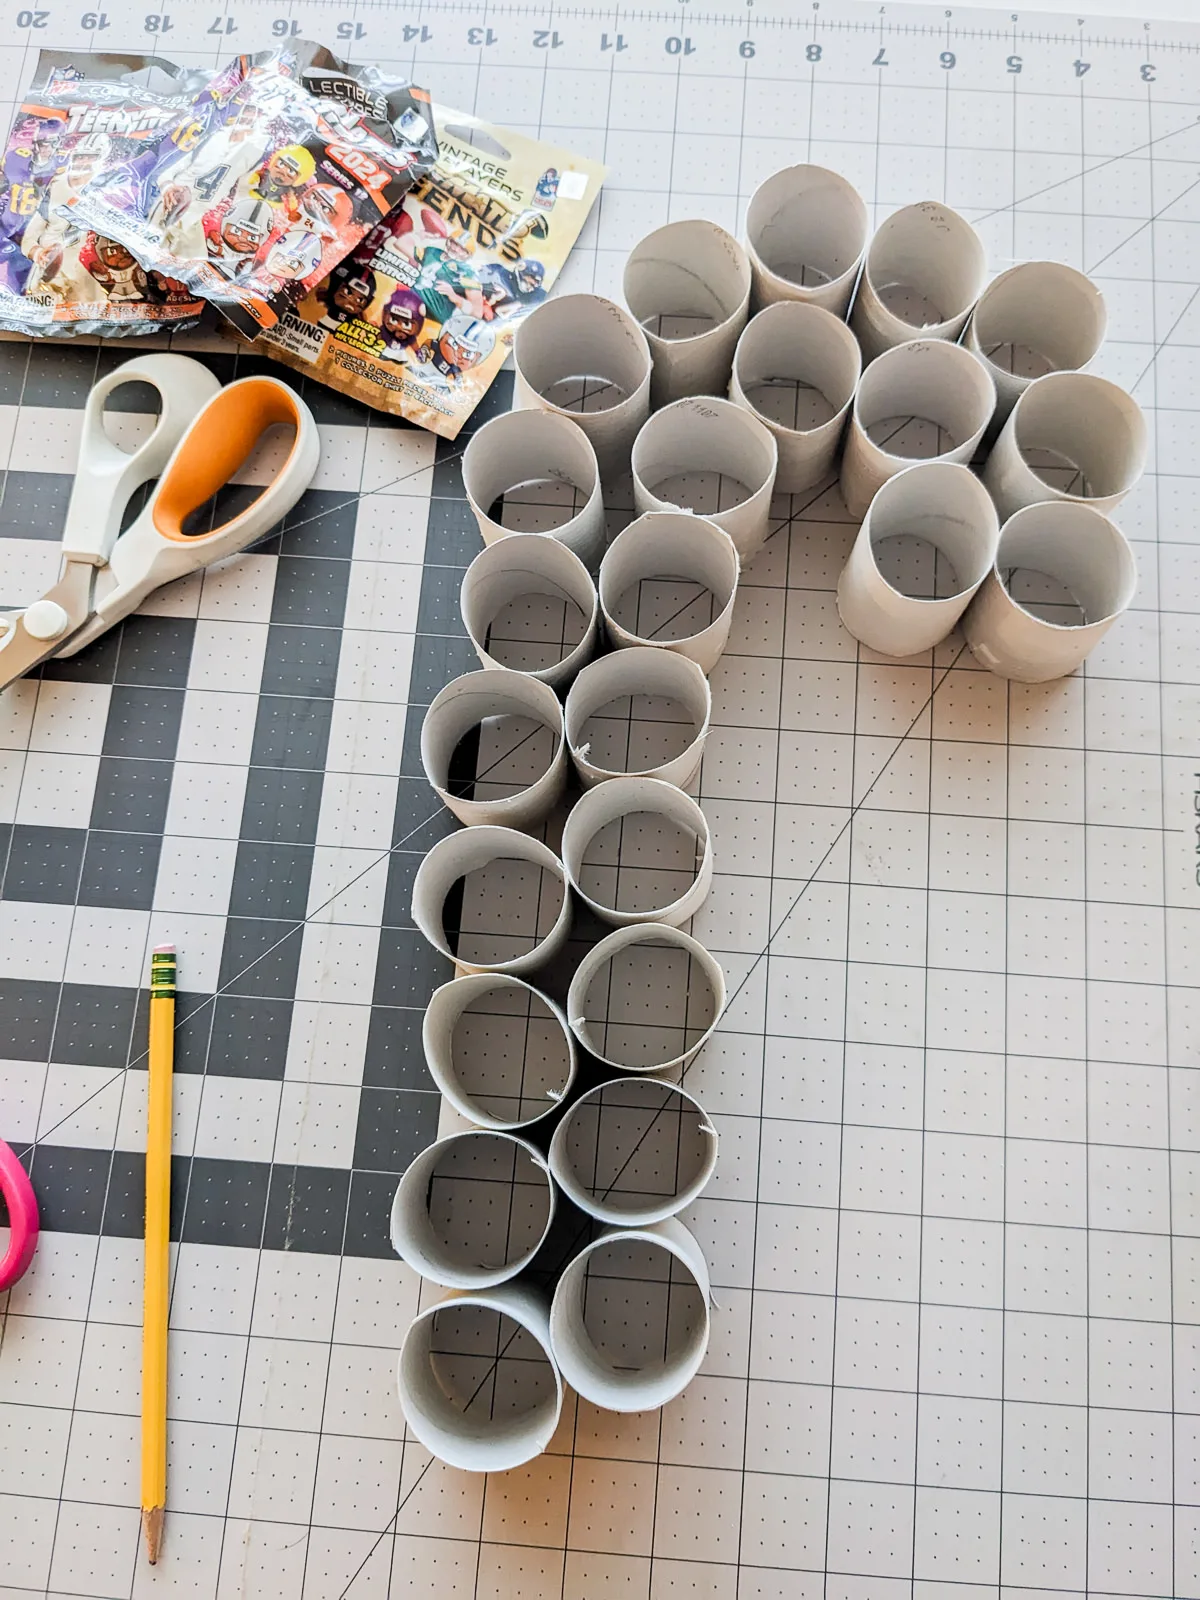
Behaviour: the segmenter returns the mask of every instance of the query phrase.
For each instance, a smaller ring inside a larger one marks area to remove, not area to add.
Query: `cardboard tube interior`
[[[983,475],[1003,521],[1025,506],[1052,500],[1068,500],[1104,511],[1113,509],[1131,491],[1143,472],[1148,448],[1145,422],[1139,406],[1122,388],[1092,374],[1060,372],[1035,380],[1021,393],[985,465]]]
[[[856,189],[841,175],[816,165],[798,165],[781,170],[765,180],[754,193],[747,209],[746,232],[753,275],[753,302],[755,310],[780,301],[806,301],[844,318],[866,248],[869,229],[867,209]]]
[[[579,1043],[603,1064],[628,1073],[669,1073],[687,1063],[710,1037],[723,1012],[727,993],[721,965],[703,945],[681,930],[661,923],[646,922],[618,928],[586,952],[571,981],[567,1002],[567,1019]],[[610,1015],[610,995],[621,997],[617,1015]]]
[[[562,854],[568,880],[575,892],[601,920],[619,927],[654,921],[678,927],[700,909],[712,884],[713,856],[710,834],[702,807],[676,786],[644,777],[618,777],[586,791],[570,812],[563,831]]]
[[[707,1351],[710,1332],[710,1291],[707,1265],[695,1237],[674,1218],[638,1229],[612,1228],[583,1249],[565,1269],[555,1291],[551,1309],[551,1346],[564,1378],[583,1398],[609,1411],[630,1412],[657,1409],[679,1396],[699,1370]]]
[[[681,654],[637,645],[599,658],[581,671],[568,692],[565,711],[565,728],[570,755],[585,786],[590,786],[633,769],[633,775],[659,778],[682,787],[692,779],[702,759],[711,713],[711,694],[707,680],[698,665]]]
[[[1000,528],[990,495],[969,467],[932,461],[909,467],[885,483],[872,501],[839,580],[837,598],[839,612],[849,632],[872,649],[885,655],[906,657],[929,649],[951,631],[992,566]],[[889,581],[880,567],[880,547],[891,540],[920,540],[925,548],[917,556],[921,580],[928,593],[910,594]]]
[[[669,223],[643,238],[629,253],[624,271],[623,291],[626,302],[645,333],[653,358],[651,405],[656,408],[687,395],[724,393],[728,384],[733,351],[748,314],[751,279],[750,265],[742,246],[719,225],[699,218]]]
[[[885,350],[918,337],[932,339],[957,339],[986,279],[986,258],[982,243],[972,227],[958,213],[938,202],[925,201],[899,209],[882,223],[870,243],[850,320],[862,347],[864,362],[870,362]]]
[[[524,828],[544,819],[561,798],[565,786],[567,763],[561,706],[552,688],[522,673],[501,669],[471,672],[451,681],[437,694],[426,712],[421,731],[421,757],[428,781],[449,809],[465,824],[490,823]],[[452,777],[453,760],[465,737],[478,731],[478,748],[470,763],[474,770],[469,778]]]
[[[599,631],[599,604],[594,582],[580,559],[557,539],[541,534],[512,534],[484,548],[468,567],[459,593],[463,622],[484,667],[515,670],[559,689],[595,654]]]
[[[860,521],[882,484],[918,459],[969,463],[990,419],[995,405],[995,389],[982,361],[960,346],[937,340],[916,340],[887,351],[864,372],[853,404],[840,475],[842,493],[851,516]]]
[[[550,1350],[548,1306],[541,1296],[523,1286],[507,1284],[489,1290],[453,1294],[418,1313],[405,1334],[398,1362],[399,1399],[408,1424],[418,1441],[441,1461],[461,1470],[481,1472],[512,1470],[539,1455],[550,1442],[558,1425],[563,1399],[562,1380]]]
[[[588,436],[606,473],[626,465],[635,436],[649,414],[652,360],[645,334],[629,311],[598,295],[576,294],[548,299],[519,325],[514,342],[514,406],[545,409],[567,417]]]
[[[467,971],[498,971],[521,975],[537,969],[561,950],[570,931],[571,906],[562,862],[544,843],[512,828],[482,824],[457,831],[437,841],[422,860],[413,882],[412,909],[413,920],[432,947]],[[458,928],[446,927],[446,899],[461,879],[463,886],[461,904],[455,913]]]
[[[617,535],[602,559],[599,576],[599,597],[607,635],[618,648],[645,646],[672,651],[692,659],[706,673],[711,672],[727,643],[732,622],[740,570],[738,554],[728,534],[711,520],[683,512],[659,512],[639,516]]]
[[[424,1015],[422,1033],[424,1056],[435,1084],[458,1114],[481,1127],[507,1131],[528,1127],[551,1113],[570,1091],[577,1073],[577,1047],[564,1013],[551,999],[519,978],[489,973],[457,976],[433,992]]]
[[[598,1085],[574,1102],[554,1131],[549,1154],[550,1170],[565,1194],[588,1215],[611,1224],[641,1226],[662,1221],[686,1207],[704,1190],[717,1165],[717,1135],[698,1100],[684,1089],[655,1077],[622,1078]]]
[[[513,1278],[531,1262],[549,1232],[555,1209],[555,1188],[543,1156],[531,1145],[507,1132],[478,1129],[455,1133],[435,1142],[414,1159],[400,1180],[391,1208],[390,1237],[397,1254],[419,1274],[447,1288],[487,1289]]]
[[[1037,683],[1062,676],[1076,669],[1131,602],[1136,591],[1137,575],[1133,551],[1120,529],[1094,507],[1067,502],[1044,502],[1018,511],[1002,527],[994,566],[965,616],[964,634],[979,663],[1002,676]],[[1033,611],[1034,599],[1017,600],[1013,592],[1023,577],[1029,587],[1018,592],[1040,595],[1042,615]],[[1033,575],[1041,575],[1043,583],[1027,583]],[[1046,604],[1048,595],[1059,603]]]
[[[676,402],[653,414],[637,434],[632,453],[635,510],[640,513],[682,509],[706,516],[728,532],[744,562],[764,544],[769,532],[769,512],[777,468],[776,442],[767,428],[746,410],[727,400],[694,396]]]
[[[845,324],[819,306],[788,301],[768,306],[748,323],[735,352],[730,398],[751,412],[773,434],[779,454],[775,490],[789,494],[812,488],[831,472],[861,372],[861,356],[856,339]]]
[[[1051,372],[1082,369],[1096,355],[1104,339],[1107,323],[1106,307],[1099,289],[1083,274],[1061,262],[1033,261],[1015,265],[994,279],[979,297],[963,342],[985,362],[996,386],[1001,422],[1030,382]]]
[[[586,564],[597,564],[605,544],[605,519],[598,464],[591,442],[567,417],[544,411],[514,410],[493,418],[473,435],[462,457],[463,487],[486,545],[519,531],[494,520],[489,513],[498,497],[506,496],[506,513],[514,516],[508,496],[522,489],[531,503],[519,515],[549,522],[538,530],[562,542]]]

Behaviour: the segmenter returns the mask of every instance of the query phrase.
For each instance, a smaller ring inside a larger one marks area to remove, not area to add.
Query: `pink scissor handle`
[[[39,1230],[39,1216],[36,1198],[28,1175],[10,1146],[0,1138],[0,1190],[5,1200],[9,1216],[10,1238],[8,1250],[0,1262],[0,1291],[6,1290],[20,1279],[30,1264],[36,1247]]]

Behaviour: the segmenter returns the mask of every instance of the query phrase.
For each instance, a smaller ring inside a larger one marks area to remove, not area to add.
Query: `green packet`
[[[547,297],[595,202],[606,171],[602,165],[466,114],[434,105],[440,155],[432,169],[317,288],[255,341],[255,349],[375,408],[404,417],[447,438],[455,438],[504,364],[520,321]]]

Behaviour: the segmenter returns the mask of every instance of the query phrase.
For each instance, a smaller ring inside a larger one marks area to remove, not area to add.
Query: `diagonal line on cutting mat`
[[[427,826],[438,819],[448,808],[443,804],[365,866],[352,878],[342,885],[237,973],[190,1011],[177,1019],[180,1026],[200,1014],[256,966],[312,922],[365,877]],[[114,1068],[113,1075],[95,1089],[81,1102],[22,1148],[20,1157],[27,1156],[90,1103],[147,1058],[148,1051],[142,1051],[120,1067]],[[286,531],[291,532],[386,489],[462,455],[460,450],[438,461],[403,474],[377,489],[352,495],[337,506],[326,508],[310,517],[291,525]],[[776,524],[768,538],[789,528],[800,515],[836,484],[837,479],[832,477],[816,490],[810,499]],[[475,778],[484,777],[512,754],[510,749]],[[279,537],[277,531],[267,537]]]
[[[1190,183],[1177,195],[1167,202],[1156,212],[1136,227],[1133,231],[1086,269],[1088,275],[1095,273],[1098,267],[1107,261],[1160,219],[1174,206],[1200,185],[1200,177]]]
[[[973,225],[1008,212],[1059,187],[1078,181],[1117,162],[1131,158],[1185,132],[1196,128],[1200,118],[1171,130],[1152,139],[1044,186],[1039,189],[983,213],[973,219]]]
[[[744,989],[762,960],[769,956],[771,947],[822,868],[830,857],[896,756],[925,714],[930,711],[937,692],[961,659],[967,648],[964,643],[938,679],[859,800],[853,803],[843,824],[769,936],[766,944],[755,956],[746,972],[728,999],[726,1012]],[[397,1506],[395,1512],[339,1595],[338,1600],[346,1600],[354,1583],[383,1539],[387,1537],[398,1518],[437,1458],[432,1455]],[[662,1113],[660,1107],[604,1192],[606,1196],[614,1188]],[[482,1388],[517,1335],[515,1331],[479,1383]],[[568,1255],[591,1225],[590,1219],[586,1228],[578,1233],[568,1249]],[[680,1073],[681,1082],[700,1056],[696,1056]]]

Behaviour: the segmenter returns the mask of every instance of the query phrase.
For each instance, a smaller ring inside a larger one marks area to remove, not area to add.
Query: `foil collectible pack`
[[[299,42],[280,49],[239,57],[178,102],[176,119],[152,147],[98,173],[65,203],[76,222],[118,242],[143,269],[182,282],[197,296],[214,304],[249,338],[272,326],[352,252],[431,166],[437,147],[428,95],[411,84],[341,61],[319,46]]]
[[[433,168],[347,259],[262,339],[270,355],[374,407],[404,416],[448,438],[455,437],[490,385],[507,356],[517,323],[547,296],[598,195],[606,169],[598,164],[463,113],[435,107],[440,152]]]
[[[154,72],[156,88],[147,87],[147,57],[78,56],[43,51],[4,148],[3,210],[0,214],[0,329],[35,336],[100,333],[108,336],[150,332],[193,322],[203,309],[200,300],[182,281],[158,269],[147,270],[119,240],[72,217],[71,203],[98,174],[152,157],[164,135],[178,120],[180,95],[190,97],[199,79],[167,64]]]

